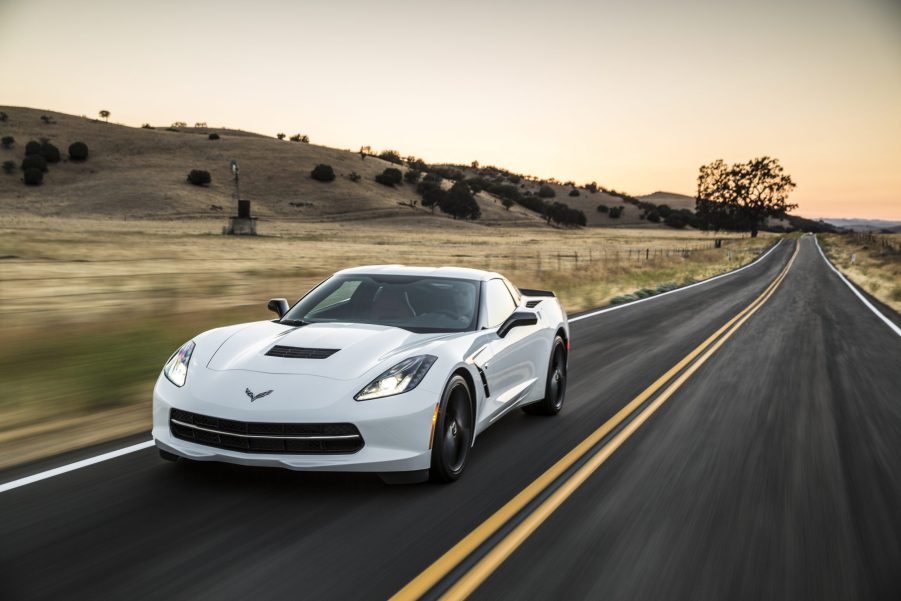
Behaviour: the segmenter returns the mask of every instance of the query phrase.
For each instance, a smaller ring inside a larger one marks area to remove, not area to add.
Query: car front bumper
[[[246,372],[220,372],[201,368],[192,370],[188,385],[178,388],[160,374],[153,393],[153,438],[158,448],[192,460],[224,462],[250,466],[277,467],[295,470],[396,472],[424,470],[430,468],[432,424],[440,393],[421,386],[404,394],[361,402],[352,400],[356,384],[314,377]],[[363,447],[356,452],[328,454],[321,452],[304,453],[250,452],[219,448],[175,437],[169,427],[172,408],[221,419],[266,423],[351,423],[358,429],[363,440]],[[254,391],[273,390],[271,395],[252,402],[244,393],[246,387]]]

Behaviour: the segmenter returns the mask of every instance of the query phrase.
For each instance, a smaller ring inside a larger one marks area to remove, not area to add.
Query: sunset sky
[[[661,190],[693,194],[698,166],[720,157],[732,163],[765,154],[778,157],[799,185],[792,198],[805,216],[901,219],[901,11],[893,0],[709,1],[634,0],[630,2],[509,0],[492,2],[370,1],[101,1],[0,0],[0,105],[28,106],[90,116],[108,108],[112,121],[132,125],[198,121],[267,133],[307,133],[314,143],[343,148],[397,149],[432,162],[482,162],[537,176],[598,182],[636,195]]]

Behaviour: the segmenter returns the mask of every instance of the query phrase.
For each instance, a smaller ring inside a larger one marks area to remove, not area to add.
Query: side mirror
[[[508,317],[498,329],[497,333],[499,337],[503,338],[514,328],[524,326],[535,325],[538,321],[536,313],[521,311],[516,311]]]
[[[279,316],[280,320],[286,314],[289,309],[289,305],[287,299],[283,298],[276,298],[268,301],[267,308],[271,311],[275,312]]]

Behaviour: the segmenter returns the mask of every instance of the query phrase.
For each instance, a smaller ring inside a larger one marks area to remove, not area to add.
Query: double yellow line
[[[756,299],[633,399],[618,412],[484,522],[471,532],[393,596],[391,601],[404,601],[418,599],[428,592],[579,460],[678,374],[682,372],[669,386],[589,458],[526,517],[447,589],[440,599],[465,599],[510,556],[528,537],[541,524],[595,471],[704,363],[769,299],[787,275],[798,253],[799,246],[796,242],[794,253],[782,271]]]

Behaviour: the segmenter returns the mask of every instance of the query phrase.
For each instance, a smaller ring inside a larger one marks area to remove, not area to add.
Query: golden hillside
[[[171,132],[165,124],[151,129],[132,127],[50,111],[17,107],[0,107],[8,116],[7,122],[0,122],[0,136],[13,136],[16,144],[10,149],[0,149],[0,162],[13,161],[17,167],[12,174],[0,173],[0,205],[6,214],[22,213],[39,216],[144,219],[201,218],[234,213],[234,191],[230,161],[239,161],[241,197],[253,201],[253,213],[264,219],[315,221],[348,221],[378,219],[414,221],[446,228],[451,217],[417,206],[420,198],[413,185],[405,183],[393,189],[375,182],[374,176],[394,164],[368,155],[364,160],[358,152],[278,139],[234,129],[183,127]],[[640,209],[608,194],[579,189],[579,196],[568,196],[573,187],[551,182],[558,195],[552,199],[584,211],[589,226],[652,226],[639,218]],[[483,192],[476,195],[483,215],[477,222],[454,224],[461,228],[471,225],[543,225],[541,215],[515,204],[509,211],[492,195]],[[18,167],[24,156],[27,141],[47,139],[61,150],[62,162],[50,165],[41,186],[25,186]],[[82,163],[67,161],[66,152],[71,142],[81,141],[89,145],[89,159]],[[310,177],[311,170],[321,162],[332,166],[337,176],[334,182],[320,183]],[[213,178],[209,187],[196,187],[185,182],[191,169],[207,170]],[[596,210],[599,204],[624,207],[621,218],[614,219]],[[539,182],[523,180],[520,191],[538,194]],[[465,168],[467,177],[478,175],[477,170]],[[349,179],[352,172],[360,175],[359,182]],[[217,133],[221,139],[210,140],[208,134]]]

